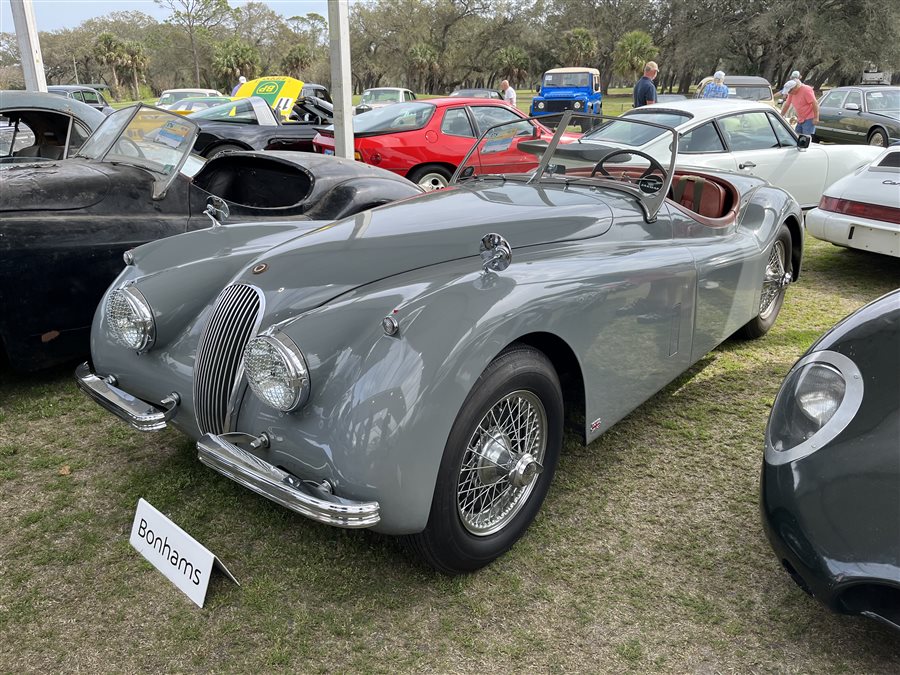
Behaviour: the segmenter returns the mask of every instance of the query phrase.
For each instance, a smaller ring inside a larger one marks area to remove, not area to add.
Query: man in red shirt
[[[812,136],[819,121],[819,107],[813,89],[809,86],[802,83],[799,71],[794,70],[790,78],[796,81],[797,85],[791,88],[781,110],[783,116],[792,105],[797,115],[797,122],[795,130],[798,134],[808,135]]]

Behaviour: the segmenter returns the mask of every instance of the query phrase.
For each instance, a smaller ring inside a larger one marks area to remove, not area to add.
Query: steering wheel
[[[123,135],[115,144],[114,148],[117,154],[128,156],[132,156],[141,158],[145,158],[145,155],[138,145],[131,139]],[[133,152],[125,151],[128,144]]]
[[[636,155],[645,159],[651,164],[640,176],[638,180],[646,178],[651,175],[656,171],[665,176],[665,170],[661,164],[653,157],[643,152],[630,149],[616,149],[603,156],[596,164],[589,176],[594,177],[599,172],[604,176],[613,178],[603,165],[611,158],[619,155]]]

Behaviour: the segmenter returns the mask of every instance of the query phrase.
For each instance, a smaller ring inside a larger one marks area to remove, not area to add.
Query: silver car
[[[525,533],[548,492],[562,446],[564,418],[588,444],[733,334],[754,338],[768,332],[779,312],[787,285],[799,275],[803,245],[800,207],[787,193],[751,175],[679,170],[639,151],[562,142],[566,129],[603,123],[566,112],[549,144],[538,136],[530,119],[492,127],[478,140],[447,188],[332,222],[234,224],[167,239],[135,249],[98,308],[92,328],[93,360],[77,368],[77,382],[96,402],[144,432],[172,425],[197,441],[200,462],[298,514],[330,525],[406,535],[428,563],[449,574],[477,570],[505,552]],[[505,173],[494,157],[511,146],[535,154],[538,167],[527,173]],[[677,153],[676,130],[636,119],[627,123],[665,133]]]

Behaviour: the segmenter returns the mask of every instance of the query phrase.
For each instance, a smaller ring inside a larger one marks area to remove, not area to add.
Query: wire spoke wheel
[[[512,520],[528,500],[541,472],[547,445],[547,414],[540,399],[530,391],[518,390],[508,394],[494,404],[481,419],[469,439],[460,468],[457,491],[457,508],[464,527],[471,533],[478,536],[486,536],[501,530]]]
[[[764,277],[759,310],[759,317],[764,320],[768,318],[777,304],[776,302],[785,285],[786,263],[786,252],[782,241],[776,240],[770,253]]]

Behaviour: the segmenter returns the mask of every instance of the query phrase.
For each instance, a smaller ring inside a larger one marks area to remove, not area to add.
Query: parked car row
[[[562,447],[564,419],[578,420],[577,434],[588,444],[729,337],[760,338],[771,329],[803,265],[805,205],[833,230],[836,213],[848,217],[846,245],[890,239],[872,220],[900,223],[889,194],[899,185],[900,149],[810,145],[765,104],[741,101],[675,101],[609,118],[566,112],[534,119],[492,98],[458,96],[398,103],[353,118],[358,162],[335,158],[328,103],[314,97],[298,97],[286,121],[260,96],[228,101],[187,115],[139,105],[105,115],[74,99],[1,93],[0,256],[14,264],[0,266],[0,341],[12,366],[35,369],[85,352],[90,334],[91,358],[76,370],[77,385],[103,408],[145,433],[173,426],[196,441],[200,462],[251,490],[316,522],[406,536],[422,559],[445,573],[469,572],[492,562],[525,534],[548,492]],[[865,309],[816,343],[785,379],[767,429],[762,490],[764,524],[778,558],[801,586],[839,611],[864,613],[900,628],[899,540],[866,535],[863,526],[900,503],[897,380],[895,349],[900,315],[897,293]],[[900,508],[882,520],[889,532],[899,530]],[[318,153],[272,152],[306,143]]]

